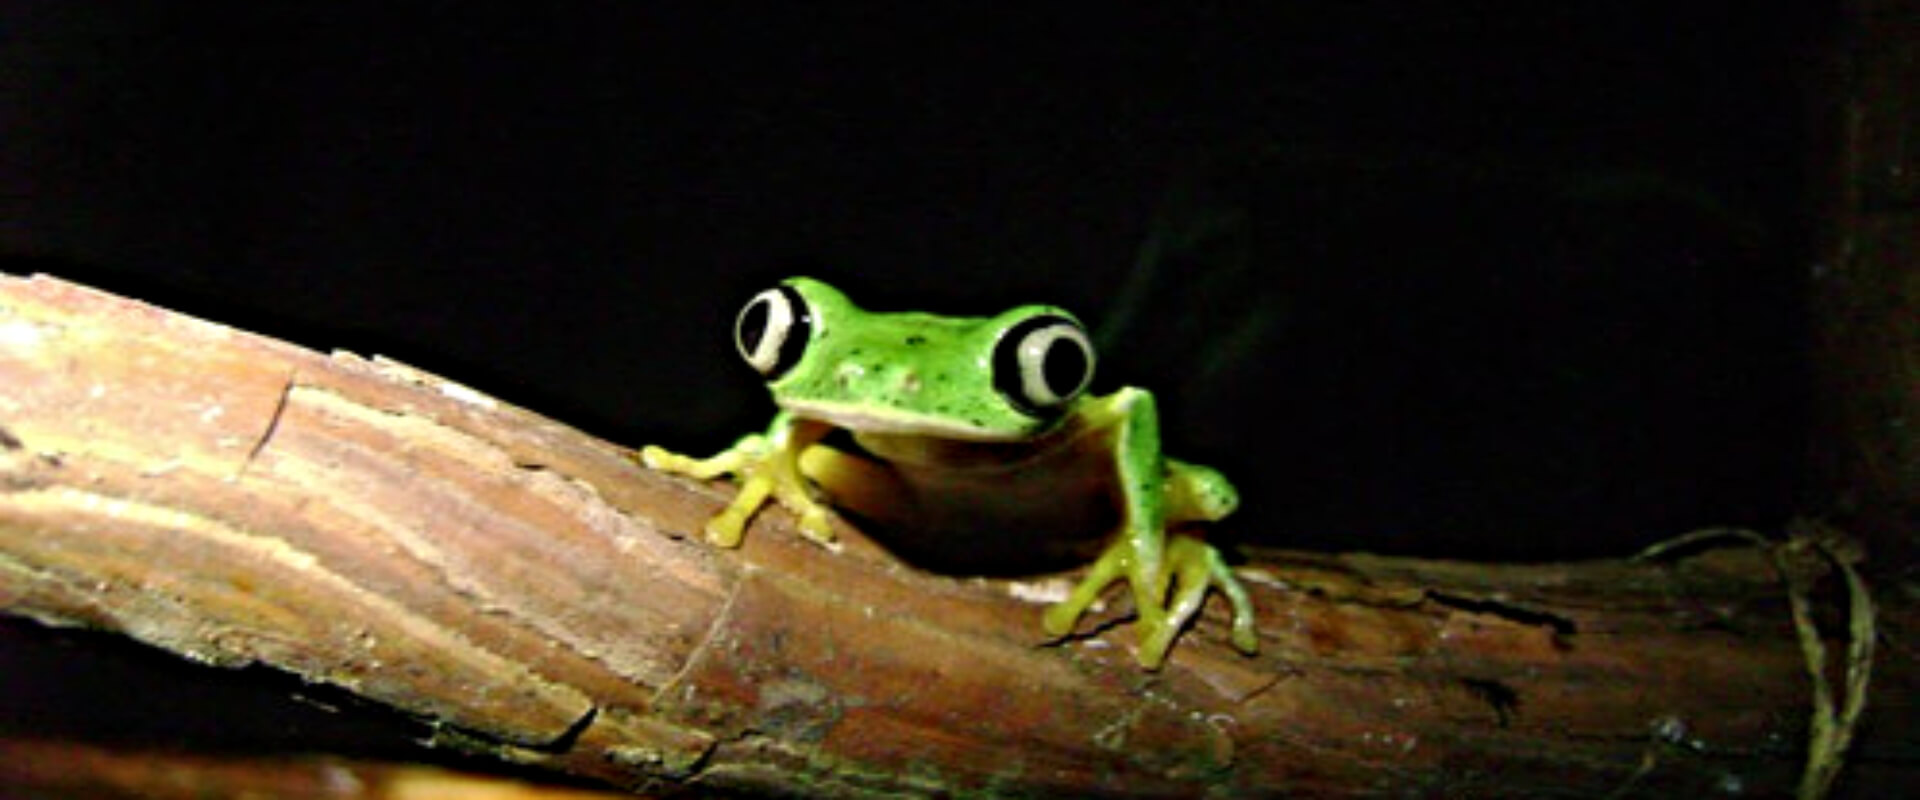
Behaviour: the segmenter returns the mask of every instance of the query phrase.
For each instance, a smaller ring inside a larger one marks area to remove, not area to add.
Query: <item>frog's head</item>
[[[1013,441],[1032,436],[1055,423],[1090,384],[1095,354],[1080,322],[1062,309],[1041,305],[1022,306],[992,317],[950,317],[919,313],[878,313],[862,310],[832,286],[811,279],[792,278],[755,296],[742,310],[736,324],[736,342],[744,359],[764,376],[778,404],[789,411],[854,431],[911,434],[980,441]]]

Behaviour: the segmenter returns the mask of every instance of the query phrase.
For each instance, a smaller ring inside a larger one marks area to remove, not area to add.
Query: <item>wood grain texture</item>
[[[1262,654],[1248,659],[1230,650],[1218,599],[1158,674],[1134,667],[1125,607],[1105,609],[1095,635],[1060,644],[1043,640],[1038,614],[1071,586],[1071,575],[992,581],[908,569],[844,524],[837,554],[800,539],[783,512],[763,513],[738,552],[710,549],[696,534],[731,489],[665,477],[635,466],[625,450],[451,382],[386,360],[316,353],[49,278],[0,276],[0,609],[53,624],[106,628],[217,666],[265,664],[440,722],[467,747],[632,789],[725,788],[826,796],[897,792],[1109,795],[1466,796],[1668,796],[1685,790],[1773,797],[1792,789],[1804,748],[1808,688],[1778,582],[1765,557],[1741,550],[1710,551],[1666,563],[1499,566],[1308,554],[1263,554],[1243,569],[1260,613]],[[1899,653],[1877,672],[1869,734],[1854,751],[1856,773],[1912,777],[1912,658]],[[1911,631],[1912,602],[1888,596],[1886,630]]]

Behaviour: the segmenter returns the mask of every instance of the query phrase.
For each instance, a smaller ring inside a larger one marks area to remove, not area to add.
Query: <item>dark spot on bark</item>
[[[1510,686],[1497,680],[1475,679],[1464,679],[1460,682],[1471,693],[1490,706],[1496,714],[1500,728],[1508,728],[1512,718],[1518,711],[1521,703],[1519,693]]]

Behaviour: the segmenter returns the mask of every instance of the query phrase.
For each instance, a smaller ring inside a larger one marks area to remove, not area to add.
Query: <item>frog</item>
[[[1093,541],[1086,575],[1041,615],[1041,628],[1054,642],[1069,638],[1110,586],[1123,580],[1132,592],[1138,666],[1158,671],[1177,637],[1215,589],[1232,604],[1231,642],[1241,652],[1254,655],[1259,647],[1252,602],[1222,552],[1197,530],[1234,512],[1240,499],[1233,485],[1216,469],[1163,456],[1156,400],[1145,388],[1125,387],[1106,395],[1089,394],[1096,360],[1091,338],[1076,316],[1054,305],[1023,305],[989,317],[867,311],[825,281],[793,276],[751,297],[734,320],[738,354],[763,379],[778,409],[769,427],[710,457],[697,459],[648,444],[638,457],[649,468],[704,481],[732,476],[741,485],[727,506],[705,522],[704,538],[716,547],[737,548],[751,519],[770,501],[793,514],[800,534],[824,546],[836,547],[835,510],[938,536],[967,537],[983,530],[1018,531],[1023,540]],[[834,446],[836,432],[850,433],[851,445]]]

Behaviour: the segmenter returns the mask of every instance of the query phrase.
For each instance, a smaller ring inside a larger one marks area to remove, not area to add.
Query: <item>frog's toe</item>
[[[640,450],[638,460],[645,466],[651,469],[676,472],[682,471],[680,463],[690,461],[687,457],[676,454],[661,447],[653,445],[646,445]]]
[[[827,506],[813,497],[797,471],[781,471],[770,475],[772,493],[777,504],[787,509],[795,515],[795,523],[800,533],[815,542],[823,545],[832,543],[836,537],[832,529],[830,516]]]
[[[1072,633],[1085,609],[1066,602],[1061,602],[1049,607],[1044,613],[1042,618],[1043,630],[1051,637],[1062,637]]]
[[[1131,561],[1130,550],[1116,544],[1103,554],[1065,599],[1048,608],[1042,618],[1043,628],[1050,636],[1061,637],[1071,633],[1084,613],[1094,604],[1107,586],[1124,576]]]
[[[771,488],[771,481],[764,475],[756,474],[749,477],[727,507],[708,521],[705,530],[708,540],[716,546],[730,548],[738,546],[743,536],[744,530],[751,517],[765,503]]]
[[[1211,585],[1206,563],[1199,560],[1182,561],[1175,558],[1173,565],[1174,593],[1168,605],[1159,614],[1141,614],[1138,619],[1139,639],[1137,658],[1143,667],[1154,669],[1162,664],[1174,641],[1202,606]]]
[[[736,507],[730,507],[708,520],[704,530],[706,537],[710,543],[723,548],[737,547],[742,539],[745,525],[749,512]]]
[[[1253,655],[1258,652],[1258,637],[1255,614],[1249,595],[1221,554],[1211,546],[1205,546],[1206,580],[1228,599],[1233,609],[1231,640],[1235,647],[1244,654]]]
[[[801,509],[798,522],[801,533],[817,543],[832,544],[836,538],[826,508],[817,503],[811,503]]]
[[[1234,609],[1233,616],[1231,639],[1237,649],[1247,655],[1257,654],[1259,638],[1256,627],[1256,620],[1251,602],[1244,588],[1216,552],[1213,559],[1214,565],[1212,581],[1230,601]]]
[[[1232,638],[1233,645],[1241,652],[1250,656],[1258,653],[1258,636],[1253,625],[1253,619],[1250,615],[1243,617],[1236,617]]]
[[[1162,666],[1181,627],[1170,617],[1164,617],[1158,621],[1150,622],[1143,619],[1137,623],[1140,636],[1135,656],[1137,662],[1145,669],[1156,670]]]
[[[740,472],[746,464],[746,452],[738,448],[728,450],[708,458],[696,458],[672,452],[657,446],[649,445],[642,448],[638,460],[646,467],[657,470],[686,476],[699,480],[706,480]]]

